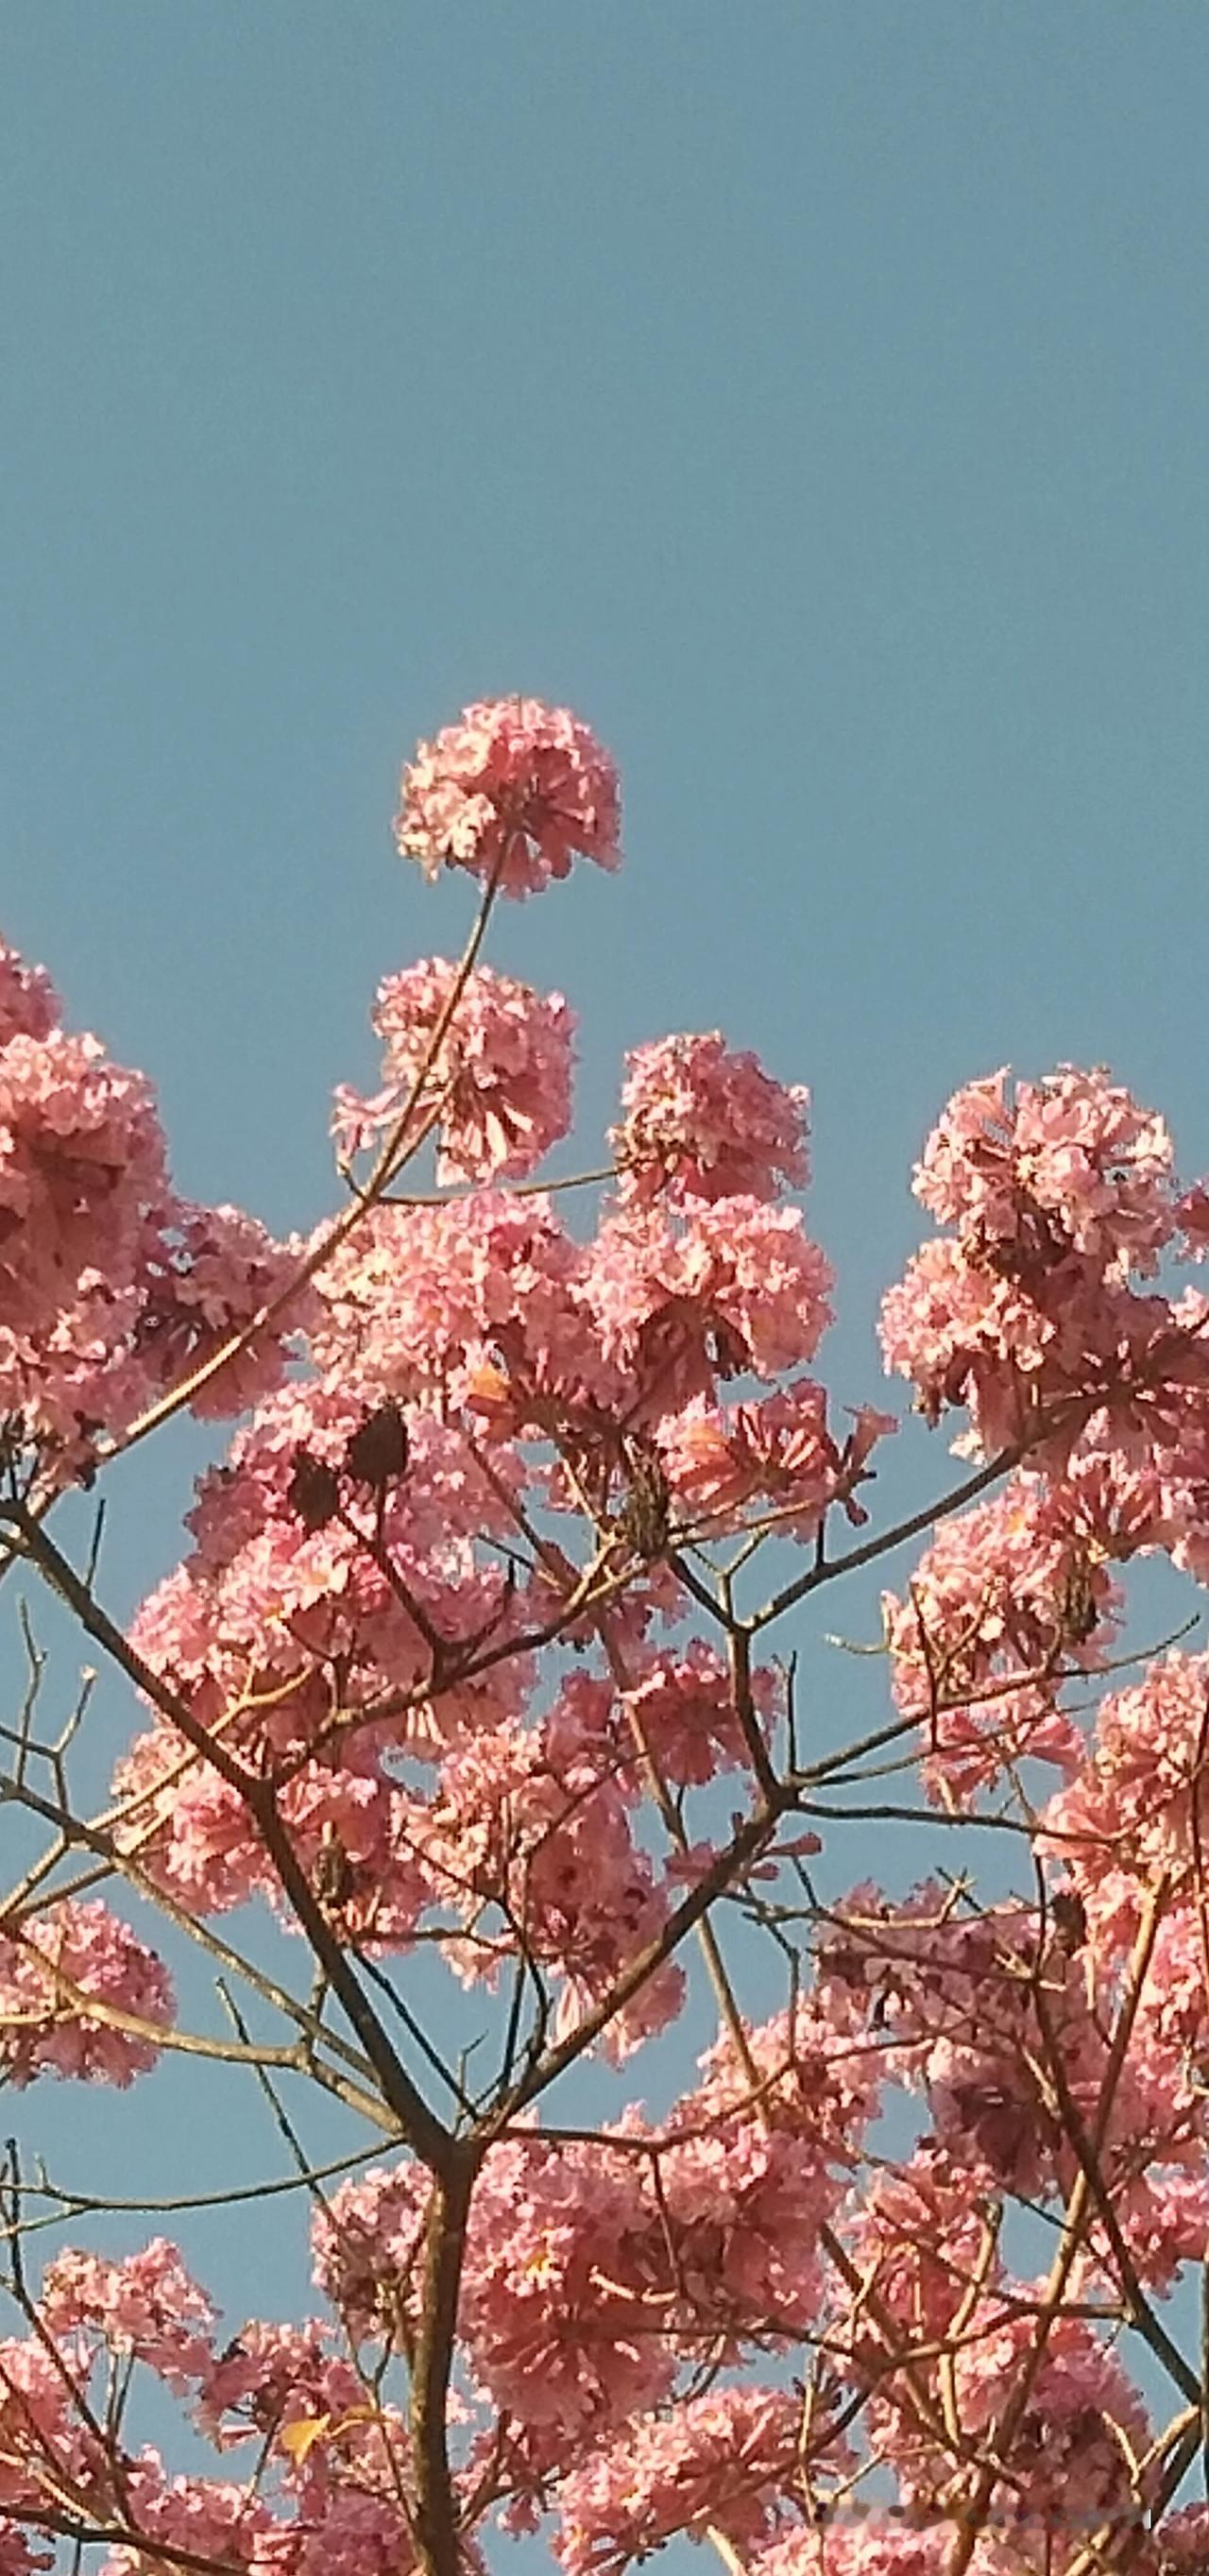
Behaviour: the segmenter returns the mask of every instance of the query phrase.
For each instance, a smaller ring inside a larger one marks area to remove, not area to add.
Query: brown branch
[[[0,1519],[15,1527],[22,1550],[64,1600],[90,1636],[241,1798],[257,1829],[298,1923],[370,2062],[385,2097],[415,2153],[436,2171],[449,2152],[449,2135],[408,2074],[363,1991],[309,1883],[278,1812],[272,1784],[248,1772],[196,1719],[190,1707],[137,1653],[23,1504],[0,1502]]]
[[[745,1623],[753,1636],[825,1584],[878,1559],[913,1538],[924,1534],[938,1521],[959,1511],[1008,1474],[1053,1425],[1037,1431],[1032,1443],[1017,1442],[1002,1449],[993,1459],[951,1491],[881,1534],[873,1535],[838,1557],[820,1561],[805,1574],[786,1585]]]
[[[135,2526],[118,2522],[91,2522],[83,2513],[78,2520],[66,2512],[57,2513],[48,2508],[21,2505],[15,2518],[35,2529],[61,2536],[78,2546],[97,2545],[126,2548],[149,2561],[161,2561],[204,2576],[248,2576],[247,2562],[219,2558],[142,2533]]]
[[[364,2054],[320,2022],[317,2015],[169,1895],[128,1854],[117,1849],[110,1835],[72,1816],[27,1788],[21,1789],[19,1802],[44,1820],[59,1824],[67,1840],[104,1856],[97,1870],[81,1874],[66,1886],[51,1889],[36,1903],[23,1896],[0,1907],[0,1927],[14,1930],[89,1885],[111,1877],[121,1877],[174,1926],[240,1978],[303,2033],[312,2046],[321,2046],[359,2077],[368,2078],[374,2072]],[[380,2100],[347,2078],[339,2078],[345,2103],[379,2127],[394,2128]],[[307,2069],[326,2085],[329,2073],[308,2056]]]
[[[1187,2402],[1204,2404],[1201,2381],[1151,2308],[1127,2245],[1104,2176],[1099,2154],[1088,2137],[1065,2068],[1060,2041],[1040,1974],[1031,1981],[1030,1994],[1048,2059],[1048,2070],[1063,2126],[1089,2190],[1115,2260],[1129,2323],[1142,2336]]]
[[[672,1954],[744,1868],[764,1850],[782,1815],[794,1802],[792,1790],[781,1788],[774,1799],[748,1818],[667,1918],[658,1934],[631,1960],[596,2006],[527,2072],[475,2133],[482,2144],[489,2144],[526,2107],[575,2064],[618,2013]]]
[[[986,2458],[962,2514],[962,2526],[945,2576],[966,2576],[992,2497],[1025,2414],[1046,2355],[1049,2339],[1092,2212],[1094,2193],[1081,2165],[1067,2199],[1061,2239],[1047,2282],[1034,2340],[997,2423],[989,2431]],[[1162,1876],[1150,1891],[1143,1907],[1127,1974],[1126,1987],[1108,2053],[1089,2142],[1091,2160],[1099,2160],[1129,2046],[1168,1891],[1168,1880]]]
[[[262,2200],[294,2192],[349,2173],[383,2152],[377,2144],[298,2172],[209,2192],[142,2198],[90,2194],[48,2181],[9,2186],[16,2201],[49,2201],[56,2205],[38,2215],[16,2222],[23,2237],[73,2222],[80,2216],[96,2214],[173,2214]]]
[[[415,2535],[424,2576],[457,2576],[461,2558],[458,2512],[448,2453],[448,2395],[457,2330],[458,2303],[472,2193],[482,2151],[472,2140],[458,2141],[433,2185],[425,2229],[420,2326],[412,2367],[411,2427],[416,2484]]]

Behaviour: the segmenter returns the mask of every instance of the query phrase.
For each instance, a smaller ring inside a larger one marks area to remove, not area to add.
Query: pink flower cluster
[[[57,2341],[68,2340],[81,2369],[87,2371],[95,2348],[146,2366],[178,2393],[206,2376],[211,2362],[214,2310],[209,2299],[187,2273],[178,2249],[159,2237],[123,2261],[114,2261],[70,2249],[57,2254],[43,2272],[40,2301],[42,2321]]]
[[[843,2171],[876,2103],[876,2082],[853,2061],[835,2065],[834,2038],[808,2013],[753,2034],[758,2091],[722,2050],[708,2060],[703,2085],[680,2101],[674,2122],[655,2130],[633,2115],[592,2143],[518,2134],[489,2151],[475,2197],[464,2274],[462,2322],[468,2358],[480,2392],[524,2435],[530,2476],[550,2475],[583,2444],[609,2443],[635,2413],[669,2399],[686,2364],[792,2343],[820,2298],[819,2225],[839,2204]],[[345,2181],[315,2222],[316,2277],[358,2342],[409,2343],[417,2311],[428,2184],[411,2164]],[[713,2410],[713,2431],[784,2461],[787,2421],[783,2405],[767,2416],[733,2398]],[[582,2523],[593,2486],[590,2473],[571,2496],[572,2517]],[[650,2428],[649,2475],[658,2477],[659,2436]],[[597,2481],[593,2511],[602,2525],[603,2493]]]
[[[732,1682],[722,1655],[702,1641],[693,1639],[679,1652],[667,1650],[646,1655],[625,1700],[664,1777],[679,1788],[707,1785],[725,1772],[743,1768],[748,1752],[735,1708]],[[752,1676],[752,1703],[763,1733],[767,1733],[781,1694],[777,1676],[769,1669],[756,1669]]]
[[[414,1830],[436,1913],[464,1924],[464,1934],[445,1941],[445,1956],[464,1979],[493,1981],[522,1948],[536,1975],[562,1981],[551,2030],[558,2037],[608,1992],[630,1959],[657,1937],[667,1914],[667,1898],[651,1860],[636,1842],[632,1820],[637,1756],[616,1715],[609,1686],[572,1674],[545,1720],[480,1733],[448,1754],[442,1764],[436,1793]],[[673,2017],[683,2000],[684,1972],[670,1964],[611,2022],[603,2044],[618,2059]]]
[[[774,1199],[784,1187],[803,1187],[809,1174],[806,1145],[810,1093],[802,1086],[784,1087],[768,1076],[753,1053],[728,1051],[720,1033],[669,1037],[630,1052],[622,1089],[623,1121],[610,1133],[623,1202],[645,1204],[669,1191],[708,1200],[739,1197]]]
[[[0,2345],[0,2505],[16,2533],[27,2516],[37,2540],[40,2513],[50,2507],[52,2530],[72,2502],[92,2524],[133,2530],[145,2546],[117,2545],[105,2563],[115,2576],[133,2576],[141,2565],[215,2560],[280,2576],[358,2575],[388,2576],[415,2563],[409,2542],[408,2439],[398,2408],[371,2397],[349,2354],[336,2350],[330,2326],[248,2323],[218,2352],[216,2314],[173,2248],[158,2239],[120,2262],[65,2252],[48,2264],[28,2336]],[[221,2454],[251,2442],[257,2458],[245,2479],[172,2474],[152,2447],[132,2453],[121,2437],[122,2416],[133,2374],[151,2372],[186,2408],[198,2430]],[[24,2555],[0,2518],[0,2565],[17,2575],[43,2562],[36,2549]]]
[[[0,2576],[31,2576],[31,2571],[49,2568],[54,2564],[53,2550],[38,2547],[32,2534],[4,2515],[0,2515]]]
[[[290,1344],[315,1314],[315,1300],[308,1290],[290,1292],[299,1266],[298,1247],[276,1244],[259,1221],[230,1206],[206,1207],[174,1199],[148,1257],[143,1302],[134,1337],[137,1354],[159,1382],[172,1384],[204,1368],[228,1339],[244,1333],[266,1309],[274,1310],[271,1319],[191,1396],[191,1410],[202,1419],[227,1419],[274,1390],[285,1376]]]
[[[45,2072],[125,2086],[153,2066],[159,2053],[156,2030],[171,2027],[175,2006],[170,1978],[157,1956],[103,1902],[66,1899],[30,1919],[19,1934],[0,1934],[0,2070],[19,2087]]]
[[[1130,1282],[1154,1276],[1163,1252],[1188,1240],[1188,1200],[1179,1197],[1166,1128],[1104,1074],[1065,1067],[1040,1085],[1021,1084],[1012,1098],[1002,1072],[955,1094],[929,1140],[916,1179],[917,1196],[956,1235],[927,1243],[883,1301],[881,1332],[886,1366],[915,1381],[921,1410],[934,1422],[948,1406],[967,1406],[977,1443],[988,1451],[1051,1426],[1060,1452],[1101,1416],[1134,1462],[1171,1433],[1172,1391],[1189,1389],[1203,1413],[1209,1362],[1200,1310],[1136,1291]]]
[[[163,1135],[145,1078],[112,1064],[96,1037],[65,1032],[48,980],[0,946],[0,1415],[70,1471],[86,1460],[96,1431],[117,1432],[173,1378],[203,1361],[287,1287],[296,1263],[254,1220],[232,1209],[207,1210],[177,1199],[168,1182]],[[286,1335],[303,1319],[299,1309],[278,1320],[198,1395],[198,1410],[229,1414],[277,1382],[284,1371]]]
[[[946,2576],[953,2559],[954,2525],[942,2521],[922,2529],[874,2511],[868,2519],[802,2527],[760,2553],[751,2563],[751,2576]],[[971,2561],[971,2576],[1010,2576],[1004,2560],[992,2561],[980,2547]]]
[[[146,1081],[109,1064],[97,1039],[69,1035],[57,1026],[38,1036],[16,1030],[0,1053],[0,1405],[41,1437],[78,1438],[80,1426],[108,1419],[111,1385],[119,1405],[134,1401],[144,1382],[131,1350],[142,1309],[142,1278],[166,1184],[162,1138]]]
[[[868,1516],[855,1491],[875,1472],[866,1464],[877,1441],[898,1429],[894,1418],[867,1405],[853,1412],[854,1429],[840,1442],[829,1430],[827,1391],[810,1377],[793,1377],[768,1397],[724,1408],[698,1397],[658,1426],[659,1453],[671,1489],[691,1522],[703,1523],[711,1537],[741,1525],[750,1506],[763,1504],[783,1535],[803,1542],[815,1537],[825,1513],[838,1502],[850,1522],[860,1525]]]
[[[438,1135],[437,1179],[442,1185],[523,1179],[536,1169],[551,1145],[566,1135],[571,1125],[574,1016],[560,993],[544,995],[490,968],[477,968],[458,985],[458,969],[447,960],[433,959],[384,980],[378,991],[372,1022],[384,1045],[383,1090],[367,1101],[345,1086],[337,1092],[333,1129],[346,1159],[364,1150],[381,1132],[403,1126],[403,1142],[417,1140],[435,1124]]]
[[[685,2399],[668,2413],[640,2416],[593,2450],[559,2485],[556,2555],[567,2576],[610,2576],[680,2534],[702,2539],[710,2527],[722,2530],[734,2549],[744,2556],[768,2542],[790,2514],[802,2446],[803,2402],[793,2391],[773,2387],[734,2385]]]
[[[608,869],[619,863],[620,796],[615,766],[589,729],[568,711],[531,699],[517,698],[475,703],[430,742],[423,743],[404,770],[395,832],[400,854],[416,857],[431,877],[444,865],[463,868],[519,898],[567,875],[577,853]]]
[[[467,1728],[497,1728],[522,1709],[533,1676],[525,1655],[498,1655],[476,1676],[471,1641],[486,1635],[497,1647],[518,1615],[499,1556],[481,1543],[511,1527],[502,1504],[455,1433],[424,1414],[410,1428],[407,1471],[392,1480],[381,1511],[345,1464],[366,1418],[360,1404],[313,1386],[288,1388],[264,1405],[233,1445],[230,1464],[204,1478],[193,1517],[193,1555],[141,1607],[131,1638],[152,1671],[167,1678],[205,1727],[222,1722],[225,1741],[257,1771],[281,1777],[280,1807],[308,1869],[321,1872],[321,1855],[339,1847],[342,1927],[384,1943],[409,1937],[430,1893],[417,1856],[417,1802],[395,1776],[400,1749],[432,1753]],[[172,1725],[160,1716],[120,1760],[113,1787],[123,1810],[115,1830],[163,1885],[205,1913],[276,1891],[276,1878],[239,1791],[184,1748]],[[317,1521],[299,1501],[298,1458],[332,1483],[332,1509]],[[434,1632],[446,1639],[448,1679],[430,1699]]]
[[[570,2445],[670,2396],[682,2360],[722,2351],[738,2358],[746,2338],[799,2335],[819,2294],[817,2231],[838,2197],[817,2139],[737,2114],[706,2137],[673,2138],[655,2155],[649,2134],[632,2121],[597,2147],[512,2143],[493,2154],[484,2170],[466,2279],[465,2335],[475,2371],[494,2402],[525,2426],[539,2454],[553,2464]]]
[[[484,1190],[441,1207],[381,1207],[325,1267],[320,1281],[325,1311],[310,1340],[316,1364],[327,1381],[370,1399],[382,1395],[461,1407],[499,1354],[535,1388],[560,1383],[588,1390],[601,1380],[599,1338],[577,1292],[584,1256],[543,1197],[520,1199],[502,1191]],[[605,1378],[601,1387],[620,1394],[620,1380]]]
[[[604,1220],[589,1251],[583,1296],[598,1328],[604,1357],[621,1368],[637,1390],[631,1418],[657,1422],[703,1396],[713,1398],[717,1381],[748,1373],[770,1379],[811,1359],[831,1319],[832,1274],[824,1255],[808,1238],[798,1211],[739,1196],[692,1207],[679,1216],[664,1206],[627,1210]]]
[[[1021,1271],[1074,1251],[1118,1276],[1154,1274],[1159,1254],[1175,1232],[1171,1140],[1161,1118],[1139,1106],[1100,1069],[1087,1073],[1066,1065],[1042,1084],[1020,1083],[1009,1100],[1006,1069],[955,1094],[930,1137],[915,1179],[916,1195],[937,1219],[1002,1254],[1011,1249]]]
[[[1063,1489],[1055,1493],[1043,1479],[1021,1475],[993,1498],[942,1524],[914,1573],[907,1596],[885,1595],[883,1606],[896,1702],[904,1714],[917,1718],[923,1738],[922,1776],[931,1795],[950,1806],[962,1803],[1025,1758],[1053,1763],[1068,1773],[1081,1758],[1084,1736],[1059,1703],[1065,1679],[1100,1663],[1115,1626],[1120,1597],[1103,1557],[1086,1548],[1066,1506]]]
[[[329,1320],[312,1335],[316,1359],[327,1377],[406,1400],[441,1391],[446,1403],[474,1404],[503,1431],[552,1429],[550,1399],[561,1399],[564,1420],[608,1417],[629,1427],[661,1424],[703,1395],[713,1400],[719,1379],[747,1372],[769,1379],[811,1357],[830,1319],[828,1265],[795,1211],[740,1198],[695,1205],[678,1215],[663,1207],[607,1215],[586,1248],[573,1241],[542,1198],[518,1201],[486,1190],[441,1208],[384,1208],[329,1265],[321,1282]]]
[[[962,2171],[975,2189],[1035,2200],[1068,2192],[1079,2163],[1062,2105],[1068,2099],[1086,2136],[1098,2126],[1111,2030],[1137,1925],[1137,1907],[1119,1907],[1096,1920],[1078,1895],[1078,1878],[1055,1889],[1044,1914],[1017,1899],[975,1914],[958,1913],[939,1884],[927,1884],[899,1906],[866,1887],[846,1899],[820,1957],[829,1984],[843,1986],[854,2014],[863,2009],[886,2073],[921,2090],[947,2171]],[[1192,1928],[1177,1912],[1161,1934],[1135,2015],[1133,2048],[1111,2087],[1099,2158],[1121,2233],[1141,2277],[1165,2289],[1183,2262],[1200,2258],[1209,2239],[1209,2177],[1204,2092],[1198,2088],[1194,2062],[1205,2036],[1207,2011]],[[1115,2257],[1097,2228],[1090,2239],[1114,2280]]]
[[[43,2335],[28,2334],[0,2341],[0,2566],[21,2576],[23,2566],[42,2563],[39,2545],[46,2525],[38,2519],[47,2502],[47,2472],[87,2493],[104,2479],[97,2439],[72,2404],[72,2379],[48,2328]],[[28,2520],[27,2556],[22,2554],[21,2527]]]
[[[1209,1655],[1173,1651],[1151,1664],[1138,1684],[1106,1695],[1099,1706],[1094,1739],[1078,1772],[1048,1803],[1042,1820],[1046,1847],[1065,1862],[1086,1898],[1130,1875],[1144,1883],[1153,1872],[1172,1873],[1174,1896],[1194,1905],[1202,1837],[1209,1836]]]
[[[5,1047],[18,1036],[37,1041],[45,1040],[61,1023],[61,1006],[51,980],[43,968],[28,963],[4,941],[0,939],[0,1047]]]

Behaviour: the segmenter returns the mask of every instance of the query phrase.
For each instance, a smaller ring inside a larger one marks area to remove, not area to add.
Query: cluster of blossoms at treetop
[[[833,1386],[820,1355],[842,1290],[805,1214],[809,1095],[715,1033],[657,1036],[628,1055],[606,1144],[572,1167],[574,1012],[482,960],[494,907],[618,858],[621,798],[611,758],[570,713],[522,698],[472,706],[405,768],[395,837],[429,878],[474,879],[478,911],[464,951],[387,973],[373,1005],[382,1087],[336,1093],[337,1212],[284,1246],[246,1215],[177,1196],[149,1085],[64,1025],[46,976],[0,949],[0,1580],[25,1584],[25,1667],[2,1793],[31,1836],[0,1918],[0,2072],[21,2092],[46,2075],[128,2087],[177,2051],[259,2084],[293,2162],[272,2190],[310,2189],[312,2272],[289,2319],[225,2314],[162,2233],[86,2243],[99,2198],[12,2145],[1,2178],[10,2313],[0,2343],[0,2576],[85,2551],[111,2576],[479,2576],[510,2538],[574,2576],[610,2576],[687,2540],[732,2576],[1183,2576],[1209,2567],[1209,2508],[1194,2485],[1209,2399],[1186,2279],[1209,2258],[1209,1657],[1195,1639],[1139,1633],[1135,1559],[1209,1578],[1209,1301],[1182,1272],[1209,1249],[1209,1188],[1178,1177],[1168,1130],[1102,1069],[974,1080],[941,1113],[914,1178],[933,1231],[881,1305],[882,1360],[959,1462],[885,1408],[880,1385]],[[183,1409],[237,1427],[195,1485],[183,1556],[124,1625],[110,1611],[91,1517],[116,1460]],[[67,1722],[47,1712],[35,1577],[123,1693],[128,1727],[97,1814],[73,1791],[91,1681]],[[865,1634],[805,1660],[815,1594],[865,1573]],[[338,2107],[348,2151],[310,2161],[307,2088]],[[227,2166],[221,2120],[197,2198],[266,2198]],[[899,1519],[879,1507],[879,1472],[921,1457],[921,1490]],[[220,1978],[211,2021],[181,2017],[194,1949]],[[986,1898],[955,1854],[996,1856]]]

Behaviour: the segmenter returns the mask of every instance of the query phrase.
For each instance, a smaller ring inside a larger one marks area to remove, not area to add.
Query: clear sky
[[[620,1050],[663,1029],[719,1026],[816,1093],[816,1226],[841,1271],[843,1394],[877,1394],[872,1302],[919,1233],[906,1178],[933,1112],[956,1082],[998,1065],[1103,1060],[1171,1117],[1187,1175],[1209,1166],[1205,1080],[1209,298],[1209,13],[1195,1],[1043,0],[612,0],[9,0],[0,20],[0,930],[53,966],[72,1014],[158,1081],[183,1188],[252,1205],[279,1229],[312,1221],[330,1197],[327,1106],[332,1081],[371,1074],[364,1013],[380,973],[460,940],[467,905],[393,859],[389,828],[401,758],[470,697],[522,689],[573,704],[623,765],[628,866],[509,913],[495,956],[569,995],[583,1015],[585,1136],[608,1120]],[[130,1598],[172,1559],[174,1506],[118,1542],[117,1581]]]
[[[0,26],[4,482],[0,700],[0,923],[55,966],[74,1013],[160,1082],[185,1186],[248,1200],[281,1225],[324,1202],[329,1084],[368,1063],[363,1013],[378,973],[457,937],[466,908],[398,866],[388,837],[399,761],[472,695],[526,689],[574,703],[613,745],[627,781],[629,872],[512,914],[504,946],[583,1010],[589,1120],[605,1117],[619,1048],[662,1027],[721,1025],[816,1090],[823,1223],[840,1259],[882,1277],[914,1227],[902,1179],[933,1109],[956,1080],[999,1063],[1102,1058],[1171,1113],[1190,1166],[1209,1159],[1202,1067],[1209,566],[1209,16],[1200,8],[815,0],[584,5],[582,0],[255,0],[11,0]]]

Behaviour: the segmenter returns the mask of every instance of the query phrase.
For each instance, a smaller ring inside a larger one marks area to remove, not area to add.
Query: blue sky
[[[615,749],[627,788],[625,875],[578,880],[502,922],[496,959],[567,992],[583,1016],[585,1142],[609,1119],[621,1050],[664,1029],[719,1026],[816,1093],[816,1224],[841,1273],[840,1392],[874,1396],[873,1301],[920,1232],[906,1180],[932,1114],[956,1082],[998,1065],[1102,1060],[1171,1118],[1187,1175],[1209,1166],[1204,1070],[1206,727],[1209,17],[1198,7],[862,0],[588,6],[581,0],[263,1],[13,0],[0,23],[0,553],[0,930],[52,966],[71,1012],[158,1082],[183,1188],[247,1203],[284,1230],[328,1203],[330,1086],[371,1074],[364,1014],[382,972],[460,941],[467,906],[393,858],[389,827],[400,760],[468,698],[520,689],[574,704]],[[114,1588],[129,1600],[171,1560],[180,1487],[150,1468],[140,1518],[115,1536]]]
[[[0,921],[55,966],[73,1010],[160,1083],[185,1185],[251,1201],[280,1225],[324,1203],[329,1084],[363,1064],[366,999],[381,971],[460,935],[459,893],[431,895],[393,860],[388,827],[401,757],[471,695],[525,688],[574,703],[612,743],[626,776],[628,873],[512,914],[501,947],[583,1011],[587,1126],[607,1117],[620,1048],[662,1027],[721,1025],[816,1090],[822,1226],[867,1299],[914,1230],[903,1179],[932,1111],[955,1081],[998,1062],[1101,1058],[1170,1111],[1189,1167],[1209,1159],[1200,1065],[1206,726],[1209,23],[1197,8],[800,5],[631,7],[258,0],[255,8],[45,0],[8,10],[0,33],[5,471],[0,709]]]

